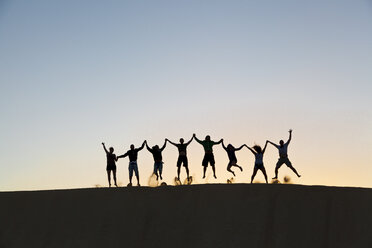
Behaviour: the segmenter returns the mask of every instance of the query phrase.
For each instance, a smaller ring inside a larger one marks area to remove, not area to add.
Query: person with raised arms
[[[138,152],[142,150],[144,148],[146,141],[145,139],[141,147],[137,148],[136,149],[132,143],[130,146],[130,150],[129,150],[124,154],[117,157],[117,159],[122,158],[129,157],[129,164],[128,168],[129,172],[129,180],[130,182],[128,186],[132,186],[132,182],[133,172],[134,172],[137,179],[137,185],[140,186],[139,172],[138,167],[137,161],[138,157]]]
[[[235,151],[239,151],[240,150],[245,146],[244,144],[238,148],[236,148],[230,144],[226,145],[228,146],[226,148],[223,141],[222,144],[222,145],[225,150],[227,153],[229,160],[229,162],[227,166],[227,171],[231,172],[235,177],[235,173],[230,169],[234,166],[237,167],[242,171],[243,171],[242,167],[237,164],[237,159],[235,153]]]
[[[145,142],[147,149],[150,153],[152,153],[154,160],[154,169],[153,174],[157,175],[156,176],[156,180],[158,180],[159,176],[162,181],[163,160],[162,159],[162,152],[165,148],[166,146],[167,140],[165,140],[164,144],[160,149],[158,145],[156,145],[151,148],[148,146],[147,141]]]
[[[182,164],[185,168],[187,175],[187,180],[189,180],[190,179],[189,174],[188,162],[187,153],[187,147],[192,141],[194,137],[193,137],[186,143],[184,143],[184,139],[182,138],[180,139],[180,143],[178,144],[174,143],[168,139],[165,140],[167,141],[178,148],[179,154],[177,162],[177,179],[180,180],[180,172],[181,166]]]
[[[116,187],[117,187],[116,174],[116,164],[117,158],[115,154],[114,153],[114,148],[112,147],[109,148],[109,152],[106,148],[104,143],[102,142],[103,147],[106,153],[107,163],[106,169],[108,178],[109,186],[110,188],[111,186],[111,171],[112,171],[114,182]]]
[[[279,143],[281,145],[278,145],[270,141],[268,141],[268,142],[277,148],[279,152],[279,158],[275,168],[275,177],[272,179],[277,179],[278,175],[278,171],[280,167],[284,164],[286,164],[288,168],[289,168],[299,177],[301,177],[296,170],[292,165],[292,164],[288,158],[288,146],[291,140],[292,136],[292,131],[290,128],[289,133],[289,138],[287,142],[285,144],[283,140],[280,140]]]
[[[202,163],[203,169],[203,180],[205,177],[206,170],[208,166],[208,162],[211,166],[213,171],[213,175],[215,179],[217,179],[215,171],[215,161],[213,151],[213,146],[218,144],[222,143],[223,139],[222,138],[219,142],[215,142],[211,140],[209,135],[208,135],[204,138],[206,139],[202,141],[197,138],[195,134],[193,134],[193,136],[197,142],[201,144],[203,146],[205,153]]]
[[[255,156],[255,163],[253,173],[251,177],[251,183],[253,183],[254,178],[256,175],[258,170],[261,170],[264,175],[266,183],[268,183],[266,171],[263,162],[263,156],[265,152],[268,142],[269,141],[266,141],[264,149],[262,151],[262,148],[258,145],[253,146],[253,149],[245,145]]]

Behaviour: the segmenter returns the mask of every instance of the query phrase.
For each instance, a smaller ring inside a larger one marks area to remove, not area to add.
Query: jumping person
[[[253,146],[253,149],[245,145],[255,156],[255,163],[253,173],[251,177],[251,183],[253,182],[254,178],[256,175],[258,170],[261,170],[264,175],[266,183],[268,183],[266,171],[263,162],[263,156],[265,152],[268,142],[269,141],[266,141],[264,149],[262,151],[262,148],[258,145]]]
[[[166,146],[167,140],[165,140],[164,145],[160,149],[158,145],[156,145],[151,148],[148,146],[147,141],[145,142],[147,149],[150,153],[152,153],[154,160],[154,169],[153,174],[157,175],[156,176],[156,180],[158,180],[159,176],[162,181],[163,160],[162,162],[162,151],[164,150]]]
[[[189,172],[188,163],[187,152],[187,147],[192,141],[194,137],[192,137],[189,142],[185,143],[183,138],[180,139],[180,143],[178,144],[174,143],[168,139],[165,140],[167,141],[178,148],[179,154],[179,156],[177,162],[177,177],[179,181],[180,179],[180,172],[181,166],[182,164],[185,168],[187,175],[187,180],[189,180]]]
[[[275,177],[272,179],[277,179],[278,175],[278,171],[280,167],[284,164],[286,164],[288,168],[289,168],[299,177],[301,177],[296,170],[292,165],[292,164],[288,158],[288,153],[287,155],[288,147],[292,137],[292,131],[290,128],[289,133],[289,138],[287,142],[285,144],[283,140],[280,140],[279,145],[276,144],[270,141],[268,141],[268,142],[277,148],[279,152],[279,158],[275,168]]]
[[[236,148],[230,144],[229,143],[227,147],[226,148],[223,141],[222,144],[222,145],[226,152],[227,152],[229,160],[229,162],[227,166],[227,171],[231,172],[235,177],[235,173],[230,169],[234,166],[237,167],[242,171],[243,171],[242,167],[237,164],[237,159],[235,153],[235,151],[238,151],[242,149],[245,145],[243,145],[238,148]]]
[[[106,148],[104,143],[102,142],[103,147],[106,153],[107,161],[107,165],[106,169],[108,178],[109,186],[110,188],[111,186],[111,172],[112,170],[114,182],[116,187],[117,187],[116,174],[116,164],[117,158],[115,154],[112,152],[114,152],[114,148],[112,147],[109,148],[109,152]]]
[[[206,136],[204,141],[199,140],[196,136],[194,133],[193,136],[197,142],[201,144],[203,146],[205,153],[202,163],[203,169],[203,180],[205,177],[206,170],[208,166],[208,164],[209,162],[211,166],[213,171],[214,178],[217,179],[215,171],[215,161],[213,153],[213,148],[211,148],[215,145],[222,143],[223,139],[222,138],[219,142],[215,142],[211,140],[209,135]]]
[[[138,156],[138,152],[142,150],[144,148],[146,141],[144,141],[141,147],[137,148],[136,149],[132,143],[130,146],[130,150],[129,150],[124,154],[120,156],[117,157],[117,159],[126,157],[127,155],[129,158],[129,164],[128,168],[129,172],[129,179],[130,181],[129,186],[132,186],[132,182],[133,172],[134,172],[137,179],[137,185],[140,186],[139,174],[137,160]]]

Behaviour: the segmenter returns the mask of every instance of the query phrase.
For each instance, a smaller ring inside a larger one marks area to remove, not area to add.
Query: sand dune
[[[310,247],[315,248],[324,247],[347,248],[358,247],[372,248],[372,189],[289,185],[257,185],[231,184],[229,185],[202,185],[150,188],[146,187],[136,188],[103,188],[28,192],[0,192],[0,247],[218,247]]]

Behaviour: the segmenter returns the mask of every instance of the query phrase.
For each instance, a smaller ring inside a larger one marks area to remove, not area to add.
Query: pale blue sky
[[[362,1],[176,1],[17,1],[0,1],[0,190],[41,189],[81,187],[90,187],[96,184],[106,185],[105,156],[100,144],[102,140],[113,146],[116,154],[124,153],[131,143],[138,145],[146,138],[150,144],[162,143],[165,136],[175,141],[182,137],[188,138],[195,131],[201,138],[210,133],[215,140],[222,138],[236,145],[262,143],[267,139],[275,141],[287,138],[287,129],[294,128],[294,138],[290,148],[290,156],[295,166],[304,176],[297,183],[372,187],[372,99],[372,1]],[[195,143],[190,148],[191,171],[199,183],[205,183],[201,178],[202,147]],[[237,177],[237,182],[249,182],[254,157],[247,151],[242,151],[237,157],[246,170]],[[176,148],[170,147],[165,150],[165,179],[170,184],[175,174]],[[146,150],[140,153],[139,163],[142,184],[146,184],[152,168],[152,157]],[[224,151],[218,147],[216,153],[218,180],[209,182],[225,182],[229,176],[226,172],[227,157]],[[277,153],[271,146],[264,158],[268,173],[272,178]],[[118,179],[124,184],[128,183],[127,160],[118,160]],[[281,174],[292,175],[286,167]]]

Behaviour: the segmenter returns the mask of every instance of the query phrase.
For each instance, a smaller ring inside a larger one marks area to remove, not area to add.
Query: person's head
[[[210,141],[210,136],[208,134],[205,138],[205,140]]]
[[[230,144],[228,144],[227,149],[229,150],[233,150],[235,148]]]
[[[158,150],[160,148],[158,147],[160,146],[156,145],[152,147],[154,150]]]
[[[262,149],[259,145],[255,145],[254,147],[253,145],[253,149],[258,153],[262,153]]]
[[[130,147],[131,150],[135,150],[133,149],[135,148],[133,144],[131,144]]]
[[[110,153],[113,153],[114,152],[114,148],[112,147],[109,148]]]
[[[184,139],[182,138],[180,138],[180,143],[183,144],[184,143]]]
[[[284,141],[282,140],[279,141],[280,146],[283,146],[284,145]]]

